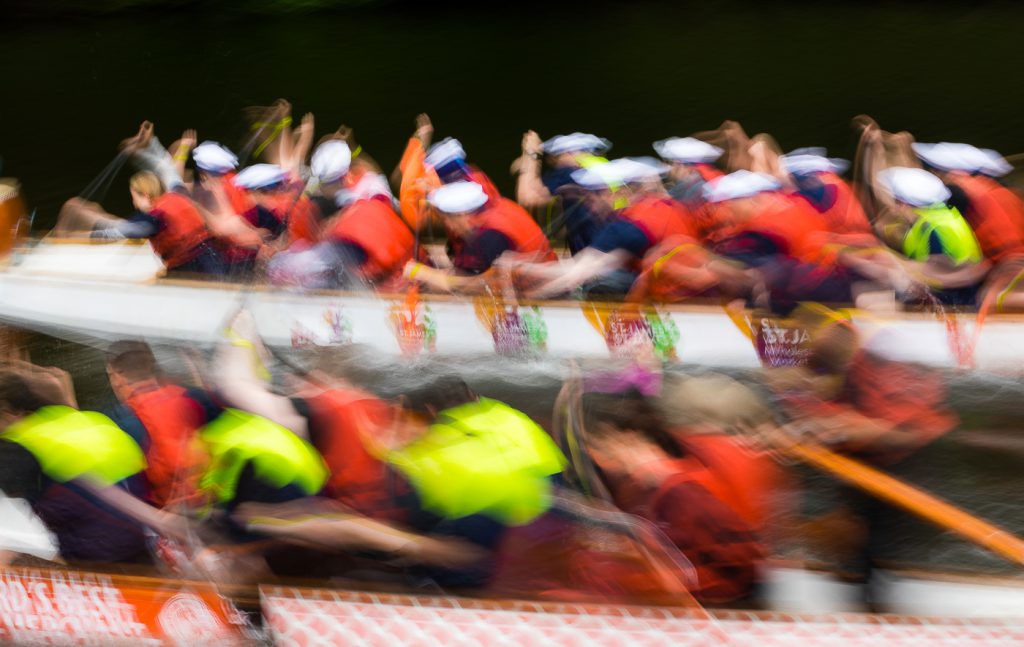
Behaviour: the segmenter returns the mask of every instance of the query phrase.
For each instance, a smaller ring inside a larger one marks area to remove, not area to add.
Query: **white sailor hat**
[[[616,188],[625,184],[647,180],[656,180],[662,175],[668,172],[668,166],[652,158],[620,158],[613,160],[592,165],[572,172],[571,177],[574,182],[587,189],[596,190]]]
[[[664,159],[674,162],[691,164],[702,163],[711,163],[719,159],[723,153],[723,149],[692,137],[673,137],[667,139],[654,142],[653,147],[657,154]]]
[[[942,142],[937,144],[915,143],[911,145],[916,155],[931,166],[945,171],[963,171],[972,173],[977,172],[996,177],[1006,175],[1014,168],[997,152],[990,149],[980,149],[970,144]]]
[[[430,204],[439,211],[446,214],[457,214],[475,211],[487,203],[488,197],[481,185],[475,182],[462,181],[443,185],[429,194],[427,199]]]
[[[803,176],[826,172],[841,174],[849,168],[849,162],[842,159],[826,157],[826,149],[819,147],[810,147],[797,149],[779,158],[783,170],[790,174]]]
[[[205,141],[194,148],[192,155],[197,167],[201,170],[212,173],[219,174],[227,173],[238,167],[238,159],[230,150],[215,141]]]
[[[330,140],[317,147],[312,156],[310,165],[312,175],[322,182],[327,183],[339,180],[348,172],[351,162],[351,152],[349,146],[342,140]]]
[[[609,151],[612,145],[609,140],[587,133],[576,132],[566,135],[558,135],[544,142],[543,149],[546,154],[551,155],[582,152],[593,153]]]
[[[425,157],[425,163],[435,169],[453,161],[466,159],[466,154],[459,140],[449,137],[431,146]]]
[[[249,189],[265,189],[281,183],[285,181],[287,177],[287,172],[279,166],[271,164],[256,164],[243,169],[234,179],[234,184],[242,188]]]
[[[381,196],[394,199],[385,175],[377,173],[368,172],[363,174],[354,186],[343,188],[335,194],[335,204],[339,207],[343,207],[356,201]]]
[[[906,167],[891,167],[878,172],[876,177],[881,186],[896,200],[917,207],[928,206],[943,202],[950,197],[951,193],[941,180],[933,174],[922,169]]]
[[[770,175],[743,170],[739,170],[729,174],[710,181],[703,187],[704,200],[713,203],[736,199],[752,197],[760,193],[778,190],[781,186],[777,179]]]

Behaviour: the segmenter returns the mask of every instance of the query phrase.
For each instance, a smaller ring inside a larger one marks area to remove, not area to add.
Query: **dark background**
[[[240,0],[233,2],[122,0],[111,2],[13,0],[0,24],[4,52],[0,60],[0,153],[4,175],[20,177],[29,205],[39,208],[37,227],[51,225],[61,201],[80,192],[116,154],[116,144],[146,118],[154,121],[161,139],[168,144],[187,126],[238,149],[244,134],[241,108],[287,97],[294,105],[296,118],[308,110],[317,114],[318,136],[345,122],[354,127],[362,146],[390,170],[397,162],[418,112],[430,112],[440,136],[459,136],[473,160],[510,193],[509,162],[518,154],[521,132],[532,127],[545,136],[581,129],[612,139],[614,155],[649,154],[652,140],[713,128],[726,118],[740,120],[749,132],[771,131],[785,148],[825,144],[833,155],[852,157],[855,140],[848,122],[856,113],[870,113],[888,130],[909,129],[921,140],[963,140],[1010,154],[1024,151],[1020,118],[1023,6],[999,3],[972,5],[920,2],[875,3],[635,2],[513,2],[474,3]],[[115,181],[105,201],[113,210],[128,208],[124,175]]]

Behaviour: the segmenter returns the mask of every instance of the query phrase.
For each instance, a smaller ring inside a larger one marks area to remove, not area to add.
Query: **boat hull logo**
[[[408,357],[414,357],[424,352],[431,353],[435,352],[437,332],[436,323],[431,308],[416,299],[415,303],[408,301],[392,305],[389,314],[389,318],[402,354]]]
[[[607,346],[612,355],[618,357],[634,357],[652,356],[663,361],[672,361],[677,359],[677,348],[681,333],[671,315],[659,313],[656,309],[650,307],[628,306],[613,309],[594,304],[586,304],[584,308],[584,313],[595,328],[603,334]]]
[[[500,302],[492,302],[488,300],[478,300],[475,305],[476,314],[478,319],[491,335],[496,353],[505,356],[529,356],[543,354],[547,349],[548,330],[541,309],[535,305],[521,310],[517,305],[506,305]]]

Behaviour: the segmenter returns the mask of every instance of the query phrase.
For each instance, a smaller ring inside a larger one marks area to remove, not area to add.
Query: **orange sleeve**
[[[289,242],[302,241],[312,244],[316,243],[320,238],[320,228],[315,213],[315,207],[310,199],[306,195],[301,195],[293,206],[288,223]]]
[[[424,165],[425,152],[421,142],[418,138],[412,137],[408,143],[399,165],[402,176],[399,195],[400,212],[404,220],[415,230],[426,224],[427,219],[424,207],[426,196],[430,189],[441,184],[434,173]]]

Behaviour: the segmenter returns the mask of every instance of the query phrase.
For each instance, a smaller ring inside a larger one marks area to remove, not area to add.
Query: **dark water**
[[[513,187],[507,164],[518,154],[521,133],[530,127],[546,135],[577,130],[597,132],[615,141],[614,154],[651,154],[650,141],[712,128],[727,118],[739,120],[752,132],[773,132],[785,148],[826,144],[835,155],[852,156],[854,141],[848,120],[859,112],[874,115],[888,130],[911,129],[922,140],[965,140],[1010,154],[1023,151],[1020,26],[1024,25],[1024,4],[964,5],[922,2],[875,3],[731,2],[457,3],[385,4],[368,10],[262,17],[186,10],[77,19],[19,21],[0,17],[0,155],[5,159],[3,174],[20,177],[30,204],[39,208],[39,225],[50,226],[61,201],[80,192],[114,155],[116,144],[146,118],[154,121],[163,140],[174,140],[186,126],[237,147],[243,135],[240,108],[285,97],[293,101],[296,116],[315,111],[321,135],[343,122],[353,126],[365,148],[390,170],[397,162],[417,112],[433,115],[438,135],[461,137],[471,157],[508,192]],[[125,177],[116,181],[107,201],[112,208],[127,209]]]
[[[520,134],[530,127],[546,135],[575,130],[594,131],[615,141],[614,154],[649,154],[651,140],[712,128],[727,118],[740,120],[750,132],[771,131],[785,148],[826,144],[834,155],[852,156],[854,141],[848,120],[859,112],[874,115],[887,130],[911,129],[922,140],[964,140],[1009,154],[1024,151],[1023,87],[1019,82],[1024,5],[901,3],[769,3],[608,2],[389,6],[366,11],[260,18],[190,11],[61,21],[0,22],[4,53],[0,58],[0,149],[4,174],[21,178],[29,204],[40,209],[36,226],[49,227],[61,202],[82,190],[115,154],[117,142],[149,118],[167,143],[189,126],[237,148],[242,139],[241,108],[287,97],[299,114],[315,111],[320,135],[344,122],[354,127],[361,144],[389,170],[397,163],[417,112],[431,113],[439,136],[459,136],[473,159],[508,193],[513,188],[507,165],[518,154]],[[1022,534],[1024,515],[1016,495],[1024,484],[1024,454],[1005,449],[1024,422],[1024,393],[1019,382],[949,376],[953,402],[965,423],[929,470],[916,476],[939,493]],[[1003,563],[930,528],[909,523],[892,542],[900,559],[937,565],[999,570]],[[82,406],[101,407],[111,398],[98,349],[39,337],[32,345],[35,358],[72,370]],[[547,416],[558,385],[551,377],[511,378],[498,369],[476,373],[475,386],[543,418]],[[384,391],[397,379],[412,379],[419,368],[383,366],[367,377]],[[119,177],[104,203],[113,210],[127,209],[126,176]],[[996,437],[996,449],[977,440]]]

